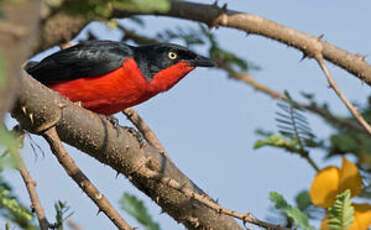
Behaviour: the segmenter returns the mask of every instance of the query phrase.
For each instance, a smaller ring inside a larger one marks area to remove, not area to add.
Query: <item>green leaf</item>
[[[333,206],[328,209],[329,212],[328,225],[332,230],[347,230],[353,222],[354,218],[354,209],[351,203],[351,193],[349,189],[343,193],[336,196],[336,199]]]
[[[54,206],[56,213],[56,219],[55,228],[53,229],[59,230],[63,230],[64,228],[63,224],[66,219],[73,215],[73,212],[69,212],[70,210],[70,206],[67,205],[67,202],[65,202],[59,201],[55,203]]]
[[[167,12],[170,8],[170,1],[168,0],[118,0],[120,1],[115,1],[113,2],[113,6],[118,9],[129,11],[139,11],[144,13],[148,13],[156,11],[157,12]]]
[[[298,210],[304,211],[312,204],[309,193],[307,190],[304,190],[302,191],[296,195],[295,199],[297,207],[300,209]]]
[[[121,207],[124,210],[129,214],[131,215],[148,230],[160,230],[160,227],[158,223],[154,222],[151,216],[148,212],[142,201],[136,198],[136,196],[126,193],[124,193],[124,194],[120,201]]]
[[[293,221],[295,225],[305,230],[312,230],[316,229],[314,227],[309,225],[309,223],[307,215],[299,210],[298,208],[295,208],[288,204],[282,195],[276,192],[270,192],[270,199],[274,204],[275,202],[275,208],[279,210]]]
[[[267,139],[263,139],[257,140],[254,144],[254,149],[257,149],[266,146],[270,146],[280,148],[282,148],[290,152],[300,152],[300,149],[296,148],[297,144],[297,141],[293,140],[286,140],[284,136],[276,135],[271,135],[266,138]]]
[[[32,213],[23,205],[19,201],[12,190],[11,186],[0,177],[0,215],[4,218],[8,220],[9,222],[8,226],[10,226],[10,222],[18,225],[21,229],[34,230],[37,228],[32,225],[33,217]]]

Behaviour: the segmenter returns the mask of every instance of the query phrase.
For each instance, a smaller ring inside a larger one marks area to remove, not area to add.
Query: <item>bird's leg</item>
[[[113,116],[111,115],[109,116],[105,116],[105,117],[114,127],[114,128],[118,129],[119,127],[119,120]]]
[[[144,139],[142,135],[139,131],[132,127],[124,126],[124,130],[125,129],[137,139],[141,147],[145,144],[145,143]]]
[[[102,121],[106,120],[110,122],[116,131],[117,136],[119,136],[120,132],[120,128],[121,128],[119,124],[119,120],[113,116],[108,116],[101,114],[98,115],[101,117]]]

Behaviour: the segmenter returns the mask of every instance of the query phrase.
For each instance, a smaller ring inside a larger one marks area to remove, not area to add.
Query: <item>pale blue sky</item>
[[[211,69],[196,69],[170,91],[160,95],[136,108],[156,133],[178,167],[200,187],[214,198],[218,198],[221,205],[240,212],[250,212],[262,219],[269,215],[269,191],[276,191],[284,194],[290,201],[301,189],[308,189],[314,175],[313,169],[303,160],[298,157],[275,149],[265,148],[256,151],[251,148],[257,137],[253,132],[258,128],[276,131],[275,120],[276,102],[265,95],[256,92],[243,83],[228,79],[223,72]],[[253,1],[235,0],[229,2],[229,8],[256,14],[313,35],[325,34],[324,39],[349,51],[366,55],[370,54],[371,43],[369,26],[371,6],[371,1],[294,1],[290,0],[272,1]],[[326,80],[316,63],[312,59],[299,62],[302,53],[277,42],[253,35],[246,37],[244,33],[229,29],[221,28],[215,31],[222,46],[231,50],[261,66],[261,71],[252,73],[257,80],[275,89],[282,91],[286,89],[296,98],[301,91],[316,93],[318,100],[330,102],[332,110],[344,114],[348,114],[345,107],[328,87]],[[50,152],[45,141],[33,135],[34,140],[39,143],[46,153],[44,158],[39,152],[37,160],[28,143],[22,152],[32,176],[38,183],[37,188],[50,221],[54,218],[53,203],[58,200],[67,200],[75,213],[71,218],[85,229],[116,229],[103,214],[96,216],[97,209],[91,201],[65,173]],[[71,147],[67,147],[70,153],[77,163],[88,176],[116,207],[123,192],[131,192],[144,200],[155,220],[161,224],[162,229],[185,229],[165,214],[160,214],[160,208],[130,184],[122,175],[117,178],[113,170]],[[365,102],[370,91],[369,87],[339,68],[329,64],[329,68],[339,86],[350,100]],[[184,25],[197,27],[196,23],[161,17],[145,17],[149,25],[144,29],[138,28],[138,30],[152,35],[168,26]],[[17,172],[7,170],[7,177],[16,188],[19,195],[25,203],[30,203],[24,186]],[[326,137],[332,130],[316,117],[308,114],[314,133],[320,137]],[[119,39],[118,33],[106,29],[102,26],[94,25],[102,39]],[[339,160],[322,162],[324,152],[312,151],[313,157],[320,166],[331,164],[339,164]],[[132,226],[140,226],[131,218],[121,212]],[[121,113],[118,117],[122,125],[129,124]],[[205,54],[206,49],[200,49],[200,53]]]

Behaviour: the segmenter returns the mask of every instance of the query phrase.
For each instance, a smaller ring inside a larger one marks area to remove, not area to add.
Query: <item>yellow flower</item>
[[[357,168],[354,164],[343,157],[342,160],[342,166],[340,169],[333,166],[327,167],[318,172],[312,184],[310,191],[310,196],[314,205],[319,206],[326,209],[332,206],[335,200],[336,195],[344,192],[345,190],[350,189],[352,197],[359,195],[362,189],[362,180]],[[371,204],[352,204],[355,210],[353,222],[349,229],[352,230],[367,230],[371,223]],[[327,214],[322,222],[321,227],[322,230],[327,230]]]

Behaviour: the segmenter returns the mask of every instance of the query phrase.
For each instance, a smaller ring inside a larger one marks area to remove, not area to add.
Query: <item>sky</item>
[[[308,163],[297,156],[271,148],[253,149],[253,144],[259,138],[254,131],[259,128],[276,131],[275,113],[278,109],[275,101],[263,94],[255,91],[248,85],[228,78],[224,72],[213,69],[196,69],[168,92],[157,96],[149,101],[135,107],[155,132],[177,166],[200,187],[223,206],[243,213],[250,212],[256,217],[264,219],[270,216],[269,192],[274,191],[281,193],[291,202],[296,194],[303,189],[309,189],[315,173]],[[228,2],[228,8],[255,14],[312,35],[317,36],[324,34],[324,40],[351,52],[369,55],[371,46],[369,25],[371,6],[371,1],[350,1],[344,0],[332,1],[257,1],[232,0]],[[294,98],[301,100],[300,92],[315,93],[317,101],[325,101],[329,103],[333,112],[345,115],[349,113],[328,85],[325,77],[316,63],[312,60],[299,61],[302,55],[299,51],[263,37],[251,35],[246,37],[245,33],[231,29],[220,28],[211,32],[216,34],[221,46],[234,52],[260,66],[263,70],[251,72],[257,81],[279,91],[288,90]],[[55,214],[53,206],[57,200],[67,201],[74,213],[71,218],[84,229],[116,229],[104,214],[96,215],[97,208],[93,203],[67,175],[51,153],[45,141],[37,136],[32,136],[32,140],[40,145],[45,154],[33,152],[28,140],[22,152],[24,159],[33,179],[37,181],[37,189],[49,220],[53,220]],[[185,229],[166,214],[160,214],[162,210],[121,175],[117,179],[115,171],[68,145],[67,149],[76,162],[107,198],[119,209],[118,202],[124,191],[134,194],[144,201],[150,212],[163,229]],[[343,93],[351,100],[364,103],[370,93],[369,85],[363,84],[356,78],[332,64],[328,64],[330,70]],[[124,20],[122,23],[137,31],[152,35],[166,28],[180,26],[197,28],[197,23],[162,17],[145,16],[147,27],[141,28]],[[13,170],[7,170],[5,176],[15,188],[18,195],[25,204],[30,204],[25,187],[18,173]],[[325,125],[317,116],[306,113],[315,134],[319,137],[327,137],[331,132],[331,128]],[[90,28],[98,33],[100,38],[114,40],[120,39],[120,34],[94,23]],[[314,151],[310,153],[321,168],[331,164],[339,166],[340,159],[324,161],[324,152]],[[121,215],[133,226],[141,226],[122,210]],[[122,114],[117,114],[121,125],[131,125]],[[54,49],[35,57],[38,59],[58,49]],[[8,126],[13,126],[16,122],[8,118]],[[199,53],[206,54],[206,48],[200,48]]]

